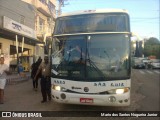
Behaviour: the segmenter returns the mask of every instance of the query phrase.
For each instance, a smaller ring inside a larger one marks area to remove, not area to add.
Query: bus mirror
[[[52,52],[56,51],[56,45],[57,41],[55,37],[53,37],[52,42]]]
[[[56,41],[59,42],[60,42],[59,39],[55,38]]]

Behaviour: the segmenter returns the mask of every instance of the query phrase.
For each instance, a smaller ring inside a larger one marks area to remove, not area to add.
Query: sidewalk
[[[6,84],[9,85],[15,84],[26,81],[30,79],[30,72],[25,72],[25,76],[22,76],[17,73],[14,73],[10,75],[8,75],[6,79],[7,79],[7,80]]]
[[[53,111],[58,110],[60,109],[58,104],[54,102],[50,101],[47,102],[42,104],[41,102],[42,98],[41,91],[40,81],[38,81],[38,89],[36,92],[33,88],[33,83],[31,79],[27,79],[29,80],[23,80],[21,81],[26,81],[18,84],[11,85],[7,85],[4,91],[4,104],[0,104],[0,111]],[[23,120],[19,118],[18,120]],[[0,119],[1,120],[1,117]]]

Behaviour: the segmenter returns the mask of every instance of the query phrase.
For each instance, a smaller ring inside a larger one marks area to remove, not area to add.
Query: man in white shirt
[[[0,104],[3,104],[4,102],[4,90],[6,83],[6,74],[9,74],[9,68],[7,64],[4,64],[4,56],[2,55],[0,55]]]

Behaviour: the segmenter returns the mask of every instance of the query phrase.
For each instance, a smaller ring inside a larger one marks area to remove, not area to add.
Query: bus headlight
[[[52,89],[59,91],[61,90],[61,87],[57,85],[52,85]]]
[[[117,89],[109,90],[108,93],[111,94],[121,94],[125,93],[129,91],[129,88],[119,88],[121,89]]]
[[[116,89],[116,94],[123,94],[124,93],[124,89]]]
[[[52,85],[52,89],[53,89],[57,91],[63,91],[63,92],[67,90],[67,89],[58,85]]]

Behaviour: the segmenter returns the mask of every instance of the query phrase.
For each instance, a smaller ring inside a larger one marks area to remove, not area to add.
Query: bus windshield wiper
[[[87,59],[87,63],[88,61],[91,67],[92,66],[99,75],[103,77],[102,78],[106,79],[104,78],[106,78],[102,71],[99,69],[91,59]]]
[[[104,74],[95,64],[90,58],[90,54],[88,49],[89,47],[89,42],[87,41],[90,41],[91,37],[92,36],[87,36],[86,45],[86,55],[87,53],[86,58],[86,62],[89,62],[90,66],[92,66],[99,75],[102,76],[103,80],[104,79],[106,78]],[[87,66],[87,63],[86,64]]]

